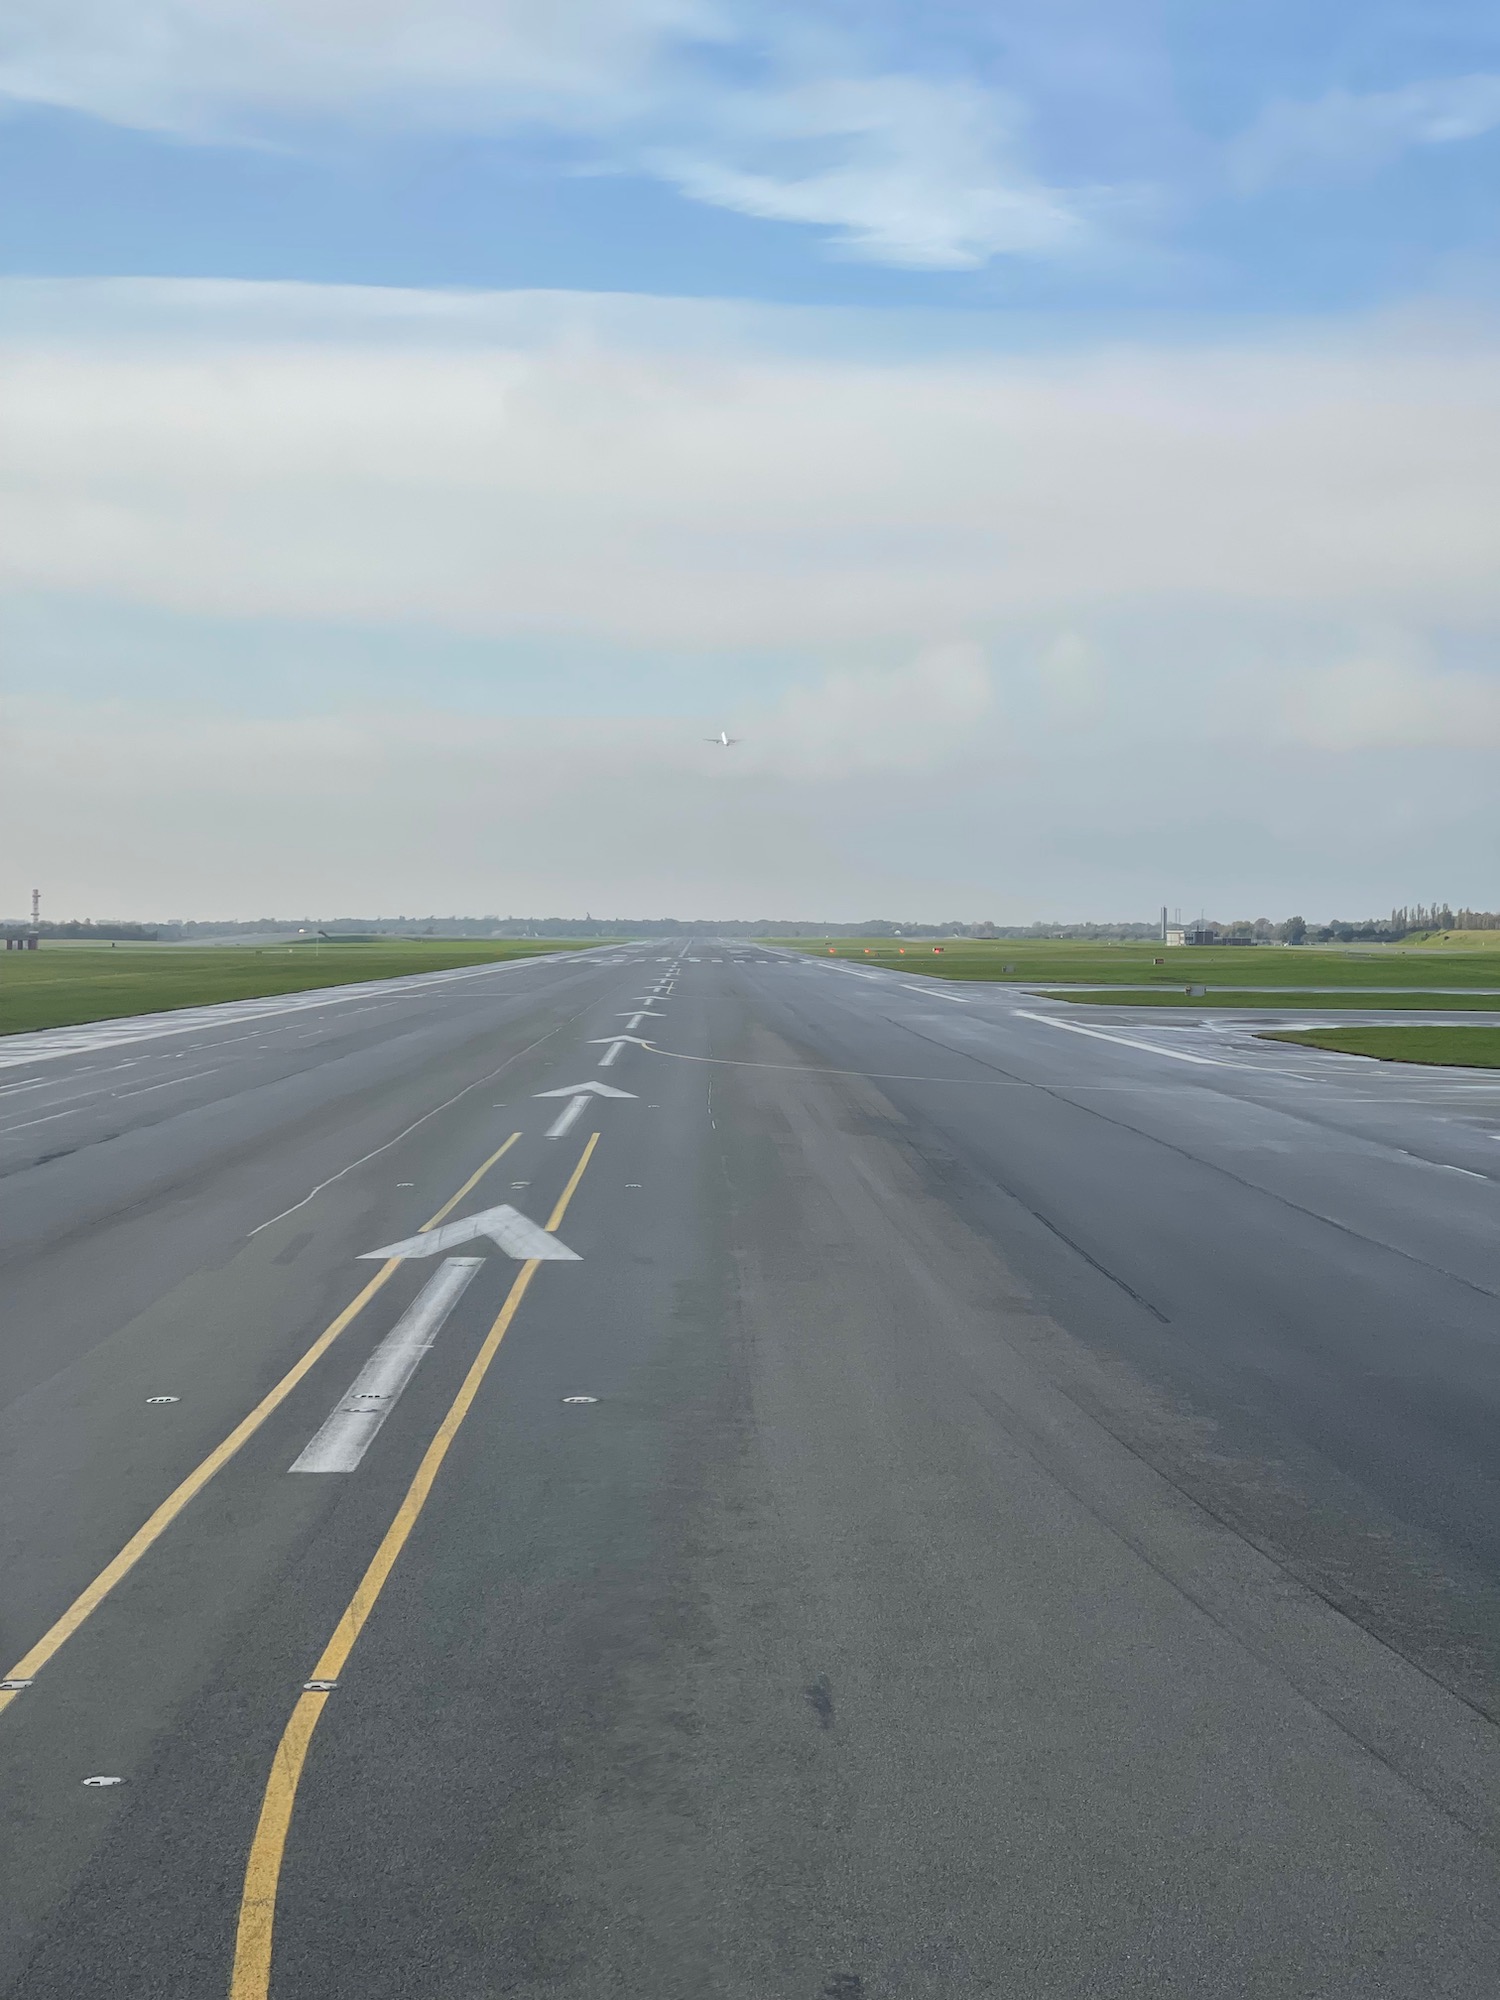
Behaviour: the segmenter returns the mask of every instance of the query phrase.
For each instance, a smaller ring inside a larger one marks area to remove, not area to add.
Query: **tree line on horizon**
[[[1023,926],[956,920],[938,923],[873,919],[857,923],[817,923],[795,920],[626,919],[402,916],[391,918],[362,917],[231,920],[170,920],[156,924],[120,919],[43,920],[37,927],[40,936],[79,940],[169,942],[276,933],[371,934],[408,938],[555,939],[654,937],[673,935],[804,938],[905,937],[1128,942],[1160,938],[1160,922],[1037,922]],[[1225,921],[1203,918],[1198,923],[1220,936],[1267,943],[1398,942],[1406,937],[1453,930],[1500,930],[1500,912],[1417,904],[1392,908],[1389,917],[1310,923],[1299,915],[1277,922],[1265,917]],[[31,930],[26,919],[0,920],[0,929]]]

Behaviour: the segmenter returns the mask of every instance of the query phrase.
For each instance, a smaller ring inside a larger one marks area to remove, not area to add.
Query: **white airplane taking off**
[[[704,740],[718,747],[728,748],[740,741],[740,739],[730,737],[722,730],[718,735]]]

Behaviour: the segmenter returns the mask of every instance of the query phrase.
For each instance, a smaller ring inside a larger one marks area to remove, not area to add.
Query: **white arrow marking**
[[[447,1258],[354,1379],[349,1390],[290,1467],[292,1473],[329,1473],[354,1471],[457,1302],[485,1261],[480,1257]]]
[[[578,1120],[592,1095],[620,1099],[632,1098],[633,1094],[593,1080],[567,1088],[536,1094],[540,1097],[568,1096],[570,1100],[543,1136],[552,1139],[564,1136]]]
[[[600,1097],[616,1099],[633,1099],[635,1094],[595,1080],[534,1094],[540,1099],[565,1097],[592,1093]]]
[[[362,1255],[366,1261],[396,1258],[427,1258],[486,1236],[516,1261],[546,1260],[579,1261],[577,1254],[566,1247],[560,1240],[509,1205],[500,1205]]]
[[[628,1017],[637,1022],[644,1018],[666,1018],[660,1010],[655,1010],[648,1008],[644,1008]],[[623,1014],[615,1018],[627,1018]]]

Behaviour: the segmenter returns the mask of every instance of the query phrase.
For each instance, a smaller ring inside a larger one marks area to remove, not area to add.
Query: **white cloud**
[[[5,665],[13,689],[1,745],[0,907],[16,906],[36,870],[59,906],[83,911],[432,908],[997,915],[1146,913],[1163,899],[1238,909],[1372,906],[1432,890],[1480,902],[1496,855],[1486,770],[1500,741],[1500,335],[1484,324],[1264,330],[1252,341],[1027,352],[856,351],[850,320],[659,301],[448,297],[255,286],[0,286],[1,578],[74,635],[28,669],[24,620]],[[604,716],[515,720],[472,662],[495,638],[521,673],[536,634],[626,684]],[[128,686],[150,666],[88,662],[121,604],[142,606],[132,652],[172,651],[174,702],[68,703],[69,684]],[[648,719],[629,685],[648,655],[703,678],[702,716]],[[283,638],[297,661],[295,690],[246,683]],[[378,634],[381,673],[365,688],[344,642]],[[442,667],[448,633],[462,637],[468,680]],[[745,740],[726,756],[698,740],[722,725]],[[344,664],[320,681],[322,636]],[[266,714],[277,699],[328,714]]]
[[[840,254],[906,266],[963,269],[1002,255],[1070,256],[1089,240],[1077,201],[1037,181],[1019,156],[1017,107],[998,93],[969,83],[884,73],[847,16],[753,6],[746,0],[132,0],[0,0],[0,100],[58,105],[127,125],[186,133],[198,139],[305,146],[332,127],[366,130],[544,131],[571,144],[581,165],[663,178],[697,202],[829,230]],[[742,74],[732,83],[712,57],[729,52]]]
[[[1496,732],[1466,745],[1351,743],[1346,721],[1329,744],[1289,737],[1268,675],[1260,739],[1242,736],[1216,744],[1106,740],[1091,749],[1072,735],[1029,729],[1018,743],[999,712],[977,716],[955,701],[948,752],[932,738],[905,764],[893,740],[843,769],[780,761],[795,725],[817,713],[825,745],[836,750],[851,703],[828,687],[750,716],[744,745],[726,754],[700,744],[692,726],[658,720],[518,720],[442,712],[423,687],[420,705],[280,717],[38,698],[8,700],[0,740],[0,914],[20,914],[35,880],[54,915],[191,915],[469,913],[828,917],[1148,917],[1163,899],[1240,914],[1371,910],[1434,891],[1481,906],[1491,895],[1497,851],[1489,774]],[[781,736],[754,771],[739,758],[762,750],[760,731]],[[1151,723],[1170,722],[1169,704],[1152,702]]]
[[[673,42],[715,38],[722,30],[717,0],[138,0],[125,7],[108,0],[3,0],[0,10],[0,92],[17,100],[60,105],[128,125],[215,136],[253,133],[268,116],[377,114],[383,123],[493,126],[522,116],[613,121],[645,89]]]
[[[1285,688],[1282,711],[1284,729],[1289,740],[1323,750],[1345,752],[1375,749],[1482,751],[1500,750],[1500,674],[1438,669],[1407,657],[1374,655],[1339,661],[1297,677]]]
[[[1357,94],[1338,89],[1313,102],[1273,101],[1230,151],[1234,178],[1246,189],[1327,176],[1352,176],[1371,172],[1413,147],[1449,144],[1478,137],[1500,126],[1500,75],[1482,73],[1453,78],[1429,80],[1384,93]]]
[[[1036,664],[1036,675],[1045,702],[1052,715],[1064,723],[1078,724],[1096,717],[1103,703],[1106,675],[1097,644],[1074,629],[1060,631],[1043,650]]]
[[[1015,112],[994,94],[960,83],[937,83],[913,77],[830,78],[775,94],[720,104],[716,140],[721,157],[667,150],[650,157],[662,175],[694,199],[765,218],[831,227],[845,253],[909,268],[974,268],[1001,254],[1055,254],[1078,249],[1088,234],[1076,205],[1032,178],[1016,157]],[[818,155],[816,164],[804,164],[810,148]]]
[[[811,686],[795,689],[773,708],[751,714],[737,769],[757,778],[765,772],[798,777],[926,771],[960,757],[992,713],[994,691],[984,650],[970,640],[925,647],[911,662],[895,668],[836,669]]]
[[[975,670],[926,666],[893,677],[874,721],[837,685],[755,713],[743,746],[715,753],[681,722],[459,716],[431,706],[271,718],[34,698],[5,703],[0,913],[21,905],[34,873],[55,909],[192,913],[465,911],[744,914],[877,906],[882,893],[909,907],[945,904],[955,873],[911,839],[900,857],[884,851],[891,831],[927,808],[890,801],[871,778],[932,770],[973,711]],[[921,693],[950,704],[945,718],[915,713]],[[906,762],[896,724],[916,725],[916,758]]]
[[[849,359],[820,355],[803,316],[751,315],[735,326],[716,310],[658,304],[641,318],[578,300],[530,300],[511,320],[486,301],[396,301],[318,293],[319,337],[294,332],[310,308],[296,288],[242,288],[243,314],[221,288],[159,287],[154,331],[116,338],[107,286],[82,290],[91,339],[25,334],[0,347],[0,418],[8,443],[0,503],[0,576],[13,588],[89,593],[213,615],[350,619],[506,635],[548,630],[635,644],[924,647],[945,633],[978,637],[1023,615],[1076,619],[1078,605],[1176,600],[1304,607],[1484,624],[1500,612],[1494,529],[1500,518],[1500,340],[1493,331],[1369,330],[1240,344]]]

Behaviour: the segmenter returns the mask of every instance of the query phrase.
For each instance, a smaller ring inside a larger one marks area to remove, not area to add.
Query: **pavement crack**
[[[1008,1079],[1029,1084],[1036,1091],[1079,1112],[1148,1143],[1261,1197],[1292,1213],[1320,1223],[1364,1245],[1389,1254],[1450,1281],[1488,1300],[1500,1297],[1499,1292],[1392,1243],[1373,1236],[1337,1218],[1246,1177],[1203,1154],[1177,1144],[1092,1104],[1080,1102],[1068,1093],[1068,1085],[1055,1086],[1022,1078],[985,1058],[962,1051],[982,1067]],[[954,1054],[949,1045],[937,1041],[906,1024],[893,1021],[889,1023]],[[1106,1276],[1113,1277],[1103,1266],[1096,1266]],[[1045,1217],[1038,1215],[1037,1219],[1052,1228]],[[1157,1310],[1142,1299],[1148,1310]]]

